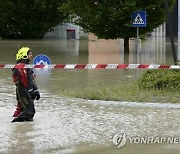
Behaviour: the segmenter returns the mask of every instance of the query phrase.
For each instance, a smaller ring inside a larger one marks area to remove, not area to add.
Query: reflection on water
[[[88,63],[93,64],[105,64],[110,63],[108,64],[115,63],[122,63],[124,62],[119,60],[123,60],[124,54],[122,54],[122,50],[120,50],[120,41],[114,40],[98,40],[96,41],[89,41],[88,44],[89,56]]]
[[[68,40],[70,41],[62,40],[40,40],[24,41],[8,40],[10,41],[4,40],[0,40],[0,63],[3,64],[14,64],[15,62],[15,55],[19,48],[23,46],[27,46],[31,48],[33,52],[34,57],[39,54],[44,54],[48,56],[53,64],[62,63],[70,64],[73,63],[78,63],[78,62],[82,63],[87,63],[87,61],[85,62],[82,60],[82,62],[80,60],[82,59],[81,58],[78,57],[80,51],[82,50],[82,53],[87,55],[87,45],[84,45],[88,43],[86,41],[82,41],[80,44],[78,40]]]
[[[80,41],[81,40],[31,40],[33,41],[27,40],[25,41],[21,40],[15,41],[17,40],[0,40],[0,63],[11,64],[15,63],[14,58],[15,60],[15,55],[18,49],[23,46],[28,46],[32,48],[33,54],[35,56],[39,54],[44,54],[48,56],[51,60],[54,65],[58,63],[65,64],[87,63],[96,64],[118,63],[120,64],[124,63],[123,39],[118,40],[104,40],[88,41],[84,40]],[[137,55],[136,39],[130,39],[130,48],[129,63],[154,64],[173,64],[173,58],[171,50],[171,45],[168,38],[163,37],[146,37],[145,40],[141,40],[141,49],[139,55]],[[180,50],[178,50],[178,57],[180,53]],[[176,49],[178,49],[179,45],[178,47],[176,43]]]
[[[35,102],[37,111],[33,123],[15,123],[11,124],[12,116],[16,104],[15,95],[15,87],[12,81],[10,69],[0,69],[0,118],[1,124],[0,143],[0,153],[37,153],[41,154],[48,153],[68,153],[81,154],[96,153],[100,154],[123,153],[139,153],[143,150],[147,153],[159,153],[157,154],[169,153],[178,154],[180,146],[178,144],[156,145],[129,144],[121,149],[116,149],[112,143],[112,136],[116,133],[125,133],[129,136],[140,136],[144,137],[153,136],[180,136],[179,118],[180,114],[179,107],[166,108],[167,103],[164,107],[136,106],[122,105],[121,103],[115,102],[92,101],[60,97],[59,90],[63,88],[69,89],[100,84],[117,84],[117,82],[130,82],[139,78],[139,72],[136,70],[62,70],[55,69],[51,70],[36,70],[37,76],[37,81],[41,94],[41,100]],[[85,63],[124,63],[123,44],[123,40],[109,41],[86,41],[72,40],[68,41],[64,40],[48,40],[16,41],[0,40],[0,63],[7,64],[15,64],[15,52],[22,46],[28,46],[32,48],[34,57],[38,54],[44,54],[48,56],[53,64],[60,63],[68,64]],[[148,64],[155,63],[161,64],[172,63],[172,59],[170,43],[166,42],[163,38],[148,38],[141,42],[141,51],[138,59],[136,52],[136,40],[130,40],[130,52],[129,59],[130,63],[135,63],[139,62]]]
[[[141,52],[137,53],[137,43],[136,39],[130,39],[129,42],[130,53],[129,56],[129,63],[136,64],[173,64],[173,57],[172,52],[171,45],[169,41],[170,40],[165,37],[146,37],[145,40],[141,40],[140,43],[140,51]],[[89,56],[89,63],[110,63],[118,63],[122,64],[127,62],[124,62],[125,57],[124,52],[123,45],[124,41],[121,39],[119,40],[102,40],[90,41],[88,42]],[[177,54],[180,54],[180,50],[176,50],[179,51]],[[177,49],[177,43],[176,45],[176,49]]]

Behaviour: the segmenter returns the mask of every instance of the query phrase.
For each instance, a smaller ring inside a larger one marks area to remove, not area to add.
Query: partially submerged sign
[[[43,78],[47,77],[43,75],[46,74],[50,74],[51,72],[51,68],[49,66],[51,65],[51,61],[49,57],[43,54],[39,54],[41,55],[38,55],[34,58],[33,63],[35,65],[46,65],[42,68],[44,69],[34,69],[34,71],[38,74],[42,74],[42,76]]]
[[[45,55],[41,54],[39,56],[38,54],[35,58],[34,57],[33,64],[38,65],[50,65],[51,63],[51,61],[49,57]]]

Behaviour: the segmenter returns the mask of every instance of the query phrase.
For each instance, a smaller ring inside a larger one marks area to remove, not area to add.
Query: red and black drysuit
[[[16,95],[18,103],[17,106],[16,111],[15,111],[13,116],[15,117],[12,122],[31,121],[32,121],[35,113],[34,100],[34,99],[39,100],[40,98],[40,96],[37,85],[36,84],[34,78],[33,70],[29,68],[25,68],[21,67],[19,68],[14,68],[12,71],[13,80],[16,86]],[[21,62],[16,65],[18,66],[22,66],[26,64],[26,60],[23,60]],[[23,62],[25,61],[25,63]]]

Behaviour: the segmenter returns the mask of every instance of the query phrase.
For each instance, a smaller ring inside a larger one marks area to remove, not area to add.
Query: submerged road
[[[179,127],[180,119],[180,105],[176,104],[161,104],[137,103],[96,101],[96,100],[91,101],[79,99],[66,98],[50,94],[44,89],[41,90],[41,100],[35,102],[36,106],[36,113],[33,122],[11,123],[13,113],[15,109],[16,102],[15,97],[15,87],[12,86],[11,78],[0,79],[0,121],[1,125],[0,127],[1,131],[0,136],[0,153],[19,154],[23,153],[38,154],[55,153],[59,154],[64,153],[71,153],[75,154],[88,153],[99,153],[105,154],[116,153],[138,153],[144,150],[148,153],[159,153],[157,154],[169,153],[178,154],[180,150],[180,142],[172,144],[132,144],[128,143],[123,147],[118,149],[112,142],[112,137],[117,133],[124,133],[130,137],[155,137],[153,136],[165,137],[169,136],[174,137],[180,137],[180,125]]]

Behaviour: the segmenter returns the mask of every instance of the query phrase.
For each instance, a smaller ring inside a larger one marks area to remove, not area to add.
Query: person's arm
[[[28,72],[28,79],[29,91],[33,91],[34,95],[35,93],[35,98],[33,99],[39,100],[40,99],[40,95],[37,85],[35,81],[34,76],[32,69],[29,69]]]
[[[36,97],[36,100],[39,100],[40,99],[40,95],[37,85],[35,81],[35,79],[33,79],[33,89],[35,93]]]
[[[12,71],[12,75],[13,81],[15,84],[17,88],[18,80],[17,69],[13,68]]]

